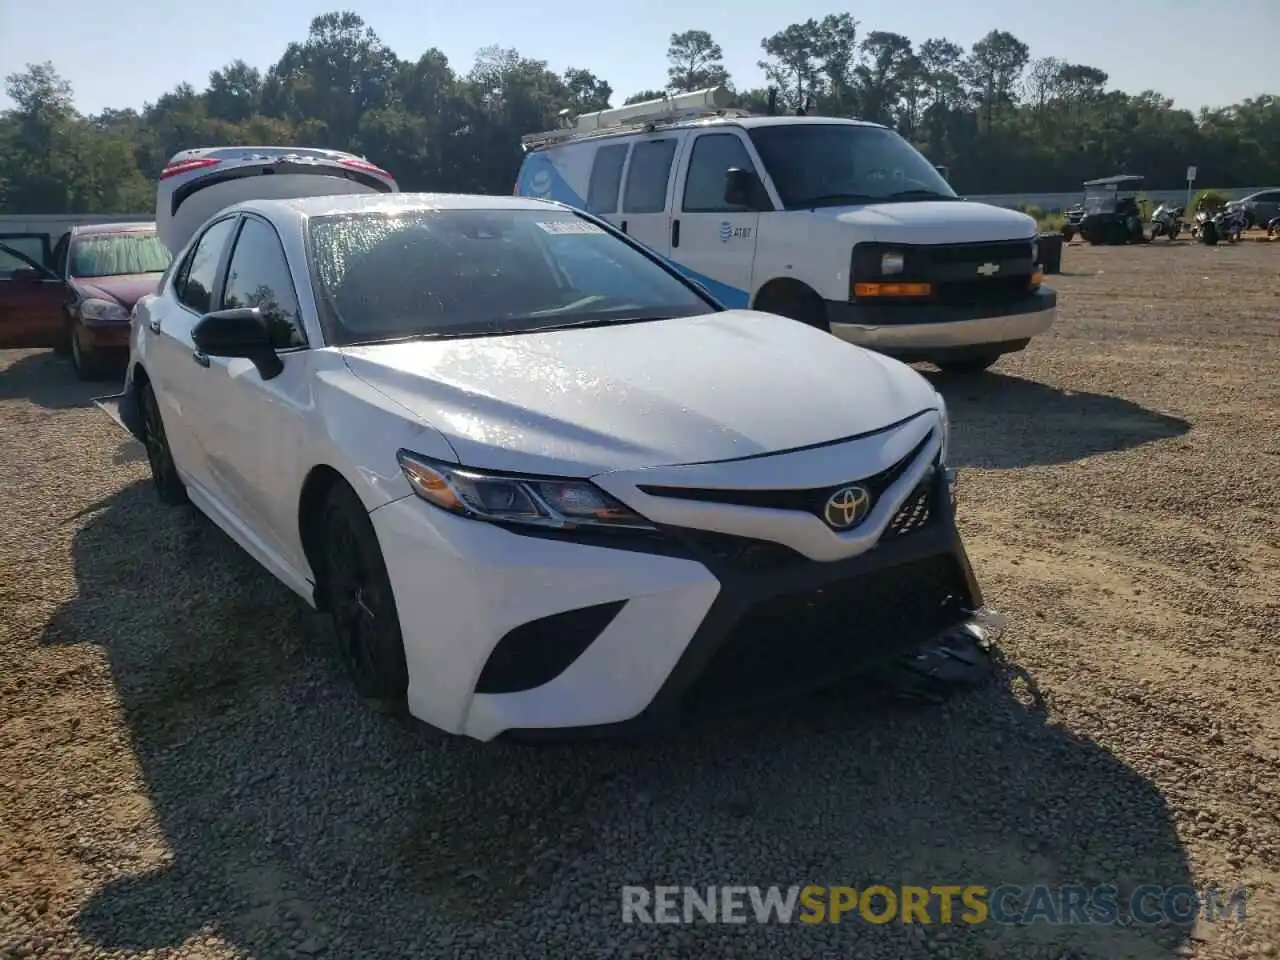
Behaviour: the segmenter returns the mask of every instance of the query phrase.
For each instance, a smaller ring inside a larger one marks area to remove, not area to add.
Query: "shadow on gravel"
[[[119,379],[87,382],[77,380],[69,360],[57,356],[49,350],[25,353],[6,365],[4,361],[18,352],[0,351],[0,401],[15,399],[26,399],[39,406],[52,410],[89,406],[94,398],[118,392],[123,388],[123,368]]]
[[[99,644],[105,649],[168,858],[144,859],[94,893],[77,917],[82,937],[107,949],[165,949],[211,928],[249,957],[623,956],[642,946],[650,956],[1038,956],[1155,957],[1186,940],[1187,929],[1143,930],[1117,925],[872,925],[848,916],[842,924],[625,925],[620,921],[623,884],[983,884],[1120,884],[1122,899],[1141,884],[1188,884],[1190,873],[1164,802],[1153,785],[1098,746],[1046,721],[1043,703],[1014,667],[1000,682],[932,708],[889,705],[849,688],[647,741],[535,747],[472,743],[371,714],[350,695],[327,653],[315,616],[191,509],[162,508],[142,482],[97,505],[73,546],[79,597],[56,613],[44,642]]]
[[[946,400],[953,427],[951,461],[954,466],[965,468],[1006,469],[1064,463],[1103,453],[1125,450],[1151,442],[1180,436],[1188,432],[1191,424],[1182,419],[1153,412],[1121,397],[1087,392],[1065,391],[1039,382],[991,371],[978,375],[960,375],[921,370]]]

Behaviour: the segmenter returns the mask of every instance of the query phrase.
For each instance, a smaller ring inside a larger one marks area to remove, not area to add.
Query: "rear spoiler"
[[[393,179],[389,173],[367,162],[354,159],[344,159],[324,162],[306,161],[294,158],[279,158],[248,166],[243,165],[212,171],[179,187],[172,196],[170,214],[175,215],[183,202],[201,189],[220,183],[260,175],[320,175],[349,180],[382,192],[392,192],[390,187],[382,178]],[[161,179],[174,174],[216,165],[221,161],[210,158],[196,158],[173,166],[162,172]]]

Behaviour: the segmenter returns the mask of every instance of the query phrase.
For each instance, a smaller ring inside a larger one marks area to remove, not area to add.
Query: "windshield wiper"
[[[672,319],[666,315],[643,315],[642,316],[615,318],[594,318],[554,324],[540,325],[523,330],[512,332],[528,332],[532,333],[550,331],[619,325]]]
[[[959,197],[945,194],[929,189],[917,188],[899,191],[890,194],[885,197],[886,200],[912,199],[916,198],[923,199],[956,200],[960,199]]]
[[[858,203],[874,202],[881,199],[868,194],[860,193],[835,193],[808,198],[791,204],[796,208],[809,208],[825,204]]]

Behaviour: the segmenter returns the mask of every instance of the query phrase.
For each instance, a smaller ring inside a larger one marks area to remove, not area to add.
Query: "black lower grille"
[[[936,287],[935,298],[938,302],[953,305],[968,305],[1011,302],[1028,296],[1035,291],[1030,285],[1030,274],[1024,274],[1010,277],[939,282]]]
[[[727,568],[739,573],[753,573],[779,569],[790,566],[812,562],[796,551],[784,545],[773,542],[709,531],[687,529],[680,531],[680,537],[690,548],[696,558],[713,568]]]
[[[933,518],[933,503],[938,481],[938,469],[935,467],[930,470],[925,479],[921,481],[908,497],[891,520],[881,539],[903,536],[919,531],[928,527]]]
[[[940,554],[830,584],[819,589],[769,598],[748,608],[683,701],[686,710],[694,712],[758,700],[810,688],[869,669],[938,635],[964,617],[965,579],[956,561],[950,554]]]

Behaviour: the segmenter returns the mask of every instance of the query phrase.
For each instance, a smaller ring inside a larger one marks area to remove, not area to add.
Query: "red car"
[[[69,353],[78,378],[87,380],[104,378],[122,369],[128,352],[130,311],[140,297],[155,290],[172,257],[156,236],[155,223],[112,223],[76,226],[61,237],[51,253],[52,267],[0,240],[0,348],[27,347],[51,347],[60,353]]]

